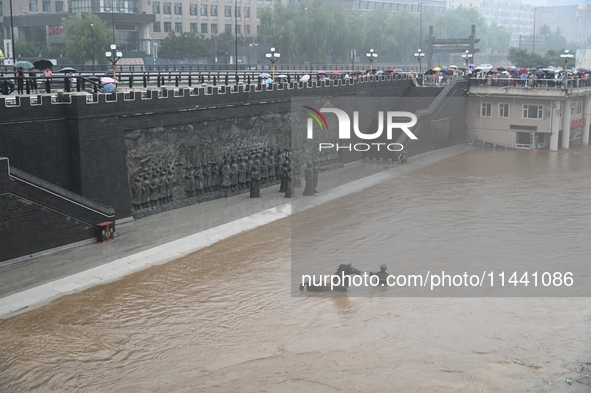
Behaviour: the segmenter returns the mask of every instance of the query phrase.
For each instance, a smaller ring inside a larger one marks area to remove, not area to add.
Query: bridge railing
[[[236,72],[236,66],[232,64],[126,64],[124,65],[118,64],[116,68],[116,72],[167,72],[174,71],[201,72]],[[315,73],[319,71],[365,71],[370,68],[368,63],[358,63],[353,66],[350,64],[320,64],[316,65],[292,64],[279,64],[275,70],[311,73]],[[94,65],[85,64],[81,65],[68,65],[80,72],[85,73],[102,73],[110,67],[106,65]],[[384,71],[390,71],[394,69],[400,69],[404,72],[416,71],[417,67],[416,64],[411,65],[385,64],[378,65],[374,64],[373,68]],[[271,68],[269,63],[265,64],[238,64],[238,72],[249,71],[270,72]],[[13,75],[16,71],[13,66],[8,66],[0,65],[0,73],[5,73]],[[63,65],[56,65],[53,69],[58,69]]]
[[[275,78],[270,84],[266,76],[259,71],[248,70],[237,73],[220,72],[192,72],[184,71],[152,72],[124,72],[116,74],[116,84],[119,90],[132,89],[229,86],[254,85],[260,90],[267,85],[278,85],[278,89],[282,89],[284,85],[295,84],[311,87],[315,81],[317,86],[342,85],[359,82],[366,82],[411,79],[411,73],[385,74],[375,76],[371,75],[353,74],[322,73],[313,75],[290,71],[283,71],[275,72]],[[23,94],[51,94],[57,91],[72,92],[76,91],[80,92],[97,93],[102,92],[107,83],[103,78],[110,76],[102,73],[81,73],[73,75],[54,75],[49,82],[46,77],[26,77],[23,81]],[[0,73],[0,94],[8,95],[19,88],[13,76]],[[303,75],[310,75],[308,82],[301,82]]]

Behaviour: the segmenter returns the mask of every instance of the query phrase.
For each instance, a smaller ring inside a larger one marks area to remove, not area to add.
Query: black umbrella
[[[77,72],[77,70],[71,67],[65,67],[61,69],[58,71],[61,73],[73,72]]]
[[[114,74],[114,70],[112,69],[108,69],[110,70],[105,71],[104,76],[111,76],[111,78]]]
[[[48,69],[46,68],[51,68],[53,67],[53,63],[49,60],[45,59],[42,59],[38,60],[33,63],[36,69],[43,70]]]
[[[506,68],[504,67],[497,67],[496,69],[499,71],[506,71]]]
[[[541,75],[545,74],[544,71],[540,70],[536,71],[535,70],[534,75]]]

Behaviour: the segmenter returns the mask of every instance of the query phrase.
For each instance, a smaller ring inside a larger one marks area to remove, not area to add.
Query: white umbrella
[[[260,76],[258,77],[263,78],[267,78],[271,76],[269,73],[262,73],[258,75]]]
[[[113,83],[115,82],[113,78],[107,77],[102,77],[101,80],[102,83]]]
[[[306,74],[302,76],[299,81],[302,82],[308,82],[310,78],[310,75]]]

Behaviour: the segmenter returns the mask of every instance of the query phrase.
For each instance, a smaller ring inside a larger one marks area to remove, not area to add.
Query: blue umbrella
[[[103,92],[106,93],[110,93],[114,91],[115,89],[115,85],[112,83],[108,83],[110,84],[106,84],[103,88]]]

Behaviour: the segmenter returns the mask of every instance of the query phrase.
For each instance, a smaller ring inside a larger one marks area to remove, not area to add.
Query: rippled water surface
[[[412,392],[586,392],[591,390],[576,370],[591,358],[590,301],[586,297],[572,298],[396,298],[383,296],[391,287],[357,295],[352,287],[347,293],[291,293],[291,234],[307,222],[323,222],[310,227],[310,248],[294,252],[309,257],[328,243],[339,249],[333,263],[367,245],[369,237],[384,240],[375,242],[373,254],[358,263],[364,269],[374,268],[379,259],[396,249],[397,258],[388,263],[390,269],[419,255],[448,262],[470,255],[481,260],[501,255],[512,259],[552,257],[571,263],[589,254],[591,167],[591,150],[578,148],[562,154],[476,150],[367,190],[363,196],[353,195],[222,242],[187,257],[128,276],[119,281],[58,299],[43,307],[0,322],[0,392],[276,392],[389,391]],[[391,210],[396,222],[407,232],[427,234],[422,240],[392,236],[394,221],[379,221],[385,207]],[[375,223],[373,237],[351,230],[366,222]],[[539,239],[534,245],[518,241],[522,233]],[[550,211],[545,204],[548,198],[564,202]],[[580,378],[571,386],[563,382],[567,376]],[[400,203],[409,200],[422,201],[418,205]],[[336,212],[351,212],[341,219]],[[353,214],[350,206],[363,206]],[[567,245],[560,244],[564,238],[572,239]]]

